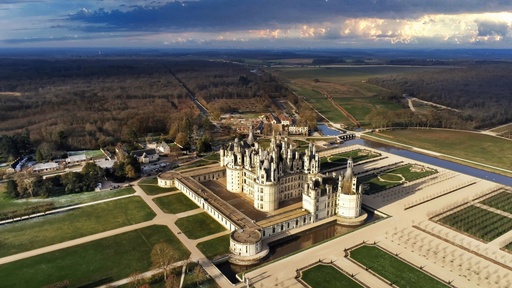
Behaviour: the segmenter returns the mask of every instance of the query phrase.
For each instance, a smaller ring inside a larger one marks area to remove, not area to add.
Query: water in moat
[[[267,257],[257,264],[248,266],[235,265],[227,262],[216,264],[216,267],[233,283],[239,282],[235,275],[268,262],[295,252],[334,237],[348,233],[380,218],[371,211],[364,210],[368,213],[368,217],[365,223],[360,226],[352,227],[340,225],[335,222],[331,222],[296,234],[286,238],[276,241],[276,243],[270,243],[270,251]]]

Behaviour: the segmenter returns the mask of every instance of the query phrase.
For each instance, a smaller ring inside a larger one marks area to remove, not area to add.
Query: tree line
[[[434,121],[436,127],[447,126],[451,128],[470,129],[479,129],[492,127],[512,121],[512,82],[510,78],[512,71],[512,64],[508,63],[493,64],[483,63],[485,64],[476,63],[461,67],[444,68],[434,71],[427,71],[380,77],[368,79],[368,82],[388,89],[400,96],[404,94],[460,110],[460,114],[451,111],[437,112],[442,118],[431,122],[424,118],[431,126]]]

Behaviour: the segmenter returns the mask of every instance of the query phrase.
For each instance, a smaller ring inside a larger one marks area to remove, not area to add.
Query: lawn
[[[503,191],[499,193],[480,202],[480,203],[508,213],[512,214],[512,193],[504,191]]]
[[[406,287],[448,287],[448,286],[418,269],[384,251],[377,247],[364,245],[350,251],[350,257],[379,275],[401,288]]]
[[[476,206],[471,205],[446,216],[438,220],[440,222],[453,228],[485,241],[491,241],[506,233],[512,229],[512,219],[510,218],[490,211]]]
[[[426,169],[425,171],[421,171],[413,172],[411,168],[414,166],[412,164],[408,164],[402,166],[385,171],[380,174],[380,180],[378,175],[374,174],[362,177],[358,179],[359,182],[365,184],[367,187],[364,192],[364,194],[369,195],[391,188],[398,185],[400,185],[403,183],[395,182],[399,179],[405,179],[405,181],[413,181],[437,173],[437,170]],[[401,175],[402,177],[397,176]]]
[[[2,278],[0,286],[5,287],[41,287],[66,280],[70,282],[70,287],[76,287],[87,285],[94,287],[128,277],[133,272],[143,272],[151,269],[152,264],[150,255],[153,245],[162,242],[169,243],[178,255],[179,260],[185,260],[190,253],[166,226],[151,226],[145,228],[67,248],[6,264],[0,266],[0,274]]]
[[[512,242],[511,242],[505,246],[504,249],[505,249],[512,253]]]
[[[139,196],[130,197],[79,208],[65,212],[0,226],[0,257],[11,255],[47,246],[122,227],[150,220],[155,217],[154,213]]]
[[[135,191],[132,187],[122,188],[123,189],[101,191],[99,192],[86,192],[74,194],[64,195],[56,197],[44,198],[16,199],[12,199],[6,196],[2,190],[0,190],[0,220],[11,215],[27,215],[37,213],[37,207],[44,205],[55,208],[70,206],[87,203],[98,201],[121,196],[133,194]]]
[[[155,177],[151,177],[143,179],[138,182],[138,185],[158,185],[158,179]]]
[[[354,163],[369,159],[375,158],[380,156],[381,154],[377,153],[373,153],[368,150],[357,149],[349,151],[332,155],[328,157],[322,157],[320,160],[321,166],[320,164],[322,170],[325,170],[337,167],[346,165],[349,157],[352,157]]]
[[[197,244],[197,248],[209,259],[210,259],[230,253],[229,246],[229,244],[230,234],[222,236],[207,241],[201,242]]]
[[[402,130],[386,131],[369,134],[378,138],[392,141],[453,156],[462,158],[505,169],[512,170],[512,153],[506,153],[512,148],[512,141],[482,134],[461,131],[418,129],[406,129]],[[466,165],[476,166],[482,169],[487,169],[484,167],[466,162],[458,161]]]
[[[193,239],[197,239],[201,238],[217,233],[221,232],[226,230],[221,224],[216,221],[206,213],[202,211],[202,213],[197,214],[182,218],[178,219],[175,223],[178,227],[188,238]],[[200,229],[197,228],[200,227]]]
[[[162,210],[163,212],[167,213],[176,214],[195,209],[199,207],[186,196],[182,193],[174,194],[156,198],[152,199]]]
[[[302,272],[301,279],[313,288],[331,288],[329,287],[352,288],[363,287],[348,276],[338,270],[334,267],[330,265],[325,265],[319,264]]]
[[[174,187],[167,188],[158,186],[159,185],[141,185],[140,182],[138,186],[148,195],[156,195],[170,192],[177,191],[178,189]]]

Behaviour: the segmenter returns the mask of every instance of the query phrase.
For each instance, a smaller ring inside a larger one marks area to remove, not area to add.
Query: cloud
[[[156,2],[149,2],[143,5],[131,5],[116,9],[99,9],[93,10],[83,9],[66,17],[71,21],[76,21],[86,24],[92,24],[96,26],[84,28],[95,31],[133,30],[144,31],[193,31],[202,30],[219,31],[238,30],[281,29],[301,23],[306,23],[346,18],[413,19],[425,14],[450,14],[492,12],[508,11],[511,7],[508,1],[496,0],[481,1],[477,0],[434,0],[430,1],[418,0],[357,0],[328,1],[324,0],[254,0],[250,1],[230,0],[199,0],[197,1],[167,2],[160,5]]]
[[[478,29],[478,36],[498,36],[505,37],[508,33],[510,29],[510,27],[508,23],[503,22],[481,21],[477,21]]]

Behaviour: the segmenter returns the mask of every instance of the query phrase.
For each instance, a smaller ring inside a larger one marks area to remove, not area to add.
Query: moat
[[[326,240],[349,233],[366,225],[383,218],[374,214],[374,212],[367,209],[363,209],[369,214],[365,224],[357,227],[352,227],[340,225],[333,221],[290,236],[276,241],[269,244],[270,248],[270,252],[268,256],[259,263],[254,265],[246,266],[235,265],[227,262],[216,264],[216,267],[233,283],[237,283],[240,281],[236,278],[236,274],[249,270],[253,268],[291,254],[303,249],[307,248]]]

